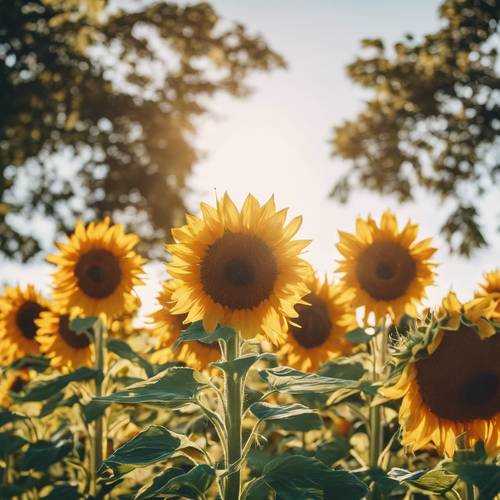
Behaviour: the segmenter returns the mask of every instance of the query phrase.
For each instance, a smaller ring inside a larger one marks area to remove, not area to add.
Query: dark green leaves
[[[215,471],[208,465],[202,464],[194,467],[186,473],[180,468],[170,468],[166,469],[141,489],[134,500],[142,500],[168,494],[190,499],[197,499],[204,498],[204,494],[212,484],[215,478]]]
[[[374,336],[372,335],[368,335],[362,328],[358,328],[356,329],[348,332],[345,336],[349,341],[355,344],[364,344],[368,343],[372,340]]]
[[[99,320],[100,321],[98,317],[90,316],[92,317],[81,317],[73,319],[70,323],[70,327],[72,331],[79,335],[92,335],[93,330]]]
[[[202,321],[197,321],[189,325],[189,326],[179,337],[173,345],[173,349],[176,349],[182,342],[191,341],[197,341],[209,344],[216,342],[219,340],[225,340],[235,334],[233,329],[224,327],[219,325],[212,333],[205,332]]]
[[[46,471],[48,467],[60,461],[70,453],[73,447],[71,440],[60,440],[57,442],[53,442],[41,440],[30,445],[30,446],[21,460],[19,466],[20,470],[31,470]]]
[[[500,466],[493,464],[485,464],[463,463],[454,462],[449,464],[449,468],[459,476],[463,480],[478,487],[480,494],[480,500],[485,500],[493,498],[500,492]]]
[[[7,456],[17,451],[23,447],[27,442],[26,440],[19,436],[8,433],[0,433],[0,456],[4,461],[7,457]]]
[[[266,485],[275,491],[280,499],[286,500],[345,499],[354,500],[363,498],[368,492],[367,486],[352,474],[346,471],[333,470],[317,459],[298,455],[290,455],[276,458],[265,466],[262,476],[251,485],[247,492],[247,498],[257,499],[256,492],[262,492]]]
[[[267,403],[255,403],[250,406],[250,410],[261,422],[266,421],[280,429],[292,431],[306,431],[321,428],[322,421],[318,413],[305,406],[298,404],[293,404],[282,406],[274,406]]]
[[[331,393],[339,389],[346,388],[352,389],[359,388],[369,392],[373,391],[369,385],[360,385],[356,380],[346,380],[326,377],[311,373],[307,373],[286,367],[279,367],[265,370],[260,372],[261,377],[267,382],[271,389],[280,392],[299,395],[312,393],[319,394],[326,394]]]
[[[126,388],[108,396],[94,399],[97,401],[112,402],[131,404],[154,404],[173,408],[182,406],[193,401],[196,394],[200,389],[206,386],[207,381],[203,379],[201,374],[190,368],[184,367],[174,367],[166,370],[147,380],[132,385]]]
[[[393,468],[387,475],[387,477],[405,486],[410,487],[421,492],[444,495],[452,489],[458,480],[458,476],[447,470],[440,468],[429,470],[423,470],[411,472],[398,468]]]
[[[0,410],[0,427],[9,423],[22,419],[26,418],[28,418],[24,416],[10,411],[5,409],[6,410]]]
[[[183,435],[172,432],[161,426],[153,425],[146,430],[139,433],[132,439],[119,448],[110,456],[105,460],[101,468],[101,472],[107,469],[111,469],[114,478],[118,477],[138,467],[142,467],[147,465],[166,460],[172,456],[178,450],[184,448],[193,448],[200,450],[198,446],[193,443]]]
[[[13,396],[18,402],[24,402],[43,401],[53,396],[58,392],[65,388],[69,383],[79,381],[90,380],[95,377],[95,370],[86,367],[82,367],[71,373],[50,379],[39,381],[36,380],[28,385],[22,395]]]
[[[148,378],[154,376],[155,371],[152,365],[133,350],[129,345],[129,344],[121,340],[115,339],[110,339],[107,343],[108,350],[116,354],[121,358],[126,359],[143,368]]]
[[[243,356],[244,357],[237,358],[230,362],[216,362],[211,365],[217,367],[222,370],[229,375],[238,374],[236,375],[242,376],[247,373],[250,368],[258,361],[263,360],[273,360],[277,357],[273,354],[269,353],[265,353],[261,354],[251,354]]]

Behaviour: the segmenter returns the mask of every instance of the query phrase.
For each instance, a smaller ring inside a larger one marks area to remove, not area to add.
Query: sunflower
[[[217,342],[210,344],[194,341],[185,342],[174,352],[171,348],[180,335],[182,330],[186,329],[187,325],[183,324],[187,314],[176,315],[171,312],[172,306],[172,295],[179,286],[179,283],[174,280],[168,280],[162,284],[162,289],[157,299],[161,308],[154,312],[151,316],[155,323],[156,327],[154,331],[158,338],[158,346],[152,357],[153,363],[163,363],[176,359],[195,369],[199,370],[208,368],[209,364],[220,359],[220,350]]]
[[[6,373],[0,374],[0,407],[8,408],[12,403],[11,395],[12,393],[16,394],[20,392],[29,381],[30,377],[28,370],[8,370]]]
[[[71,320],[78,316],[75,309],[70,313],[64,310],[51,310],[42,312],[40,316],[36,321],[38,328],[36,338],[40,345],[40,351],[50,359],[51,365],[55,368],[61,368],[65,371],[69,370],[73,370],[82,366],[92,366],[93,362],[93,345],[89,337],[85,334],[78,334],[71,329]]]
[[[39,353],[39,345],[35,338],[37,327],[35,320],[39,317],[40,313],[48,308],[48,304],[32,285],[28,285],[26,289],[18,287],[12,287],[6,288],[4,296],[0,298],[0,360],[6,363],[10,363],[18,359],[28,355],[35,355]]]
[[[143,284],[139,277],[142,273],[143,259],[132,250],[139,240],[135,234],[125,234],[121,224],[110,225],[110,219],[106,218],[103,222],[91,223],[86,227],[80,221],[76,226],[75,231],[65,244],[57,243],[60,253],[51,255],[46,259],[59,267],[54,276],[55,280],[53,296],[58,305],[65,309],[80,307],[84,315],[93,316],[103,313],[113,317],[126,310],[129,303],[133,286]]]
[[[428,260],[437,251],[430,246],[430,238],[416,243],[418,226],[410,222],[400,231],[394,214],[387,210],[381,217],[380,226],[370,217],[366,220],[358,218],[356,222],[356,235],[339,231],[340,240],[336,247],[345,259],[339,261],[338,271],[343,274],[343,289],[354,292],[353,307],[365,307],[366,314],[373,312],[377,320],[384,319],[388,311],[396,322],[405,314],[415,317],[417,313],[415,307],[425,296],[425,288],[433,282],[434,274],[432,270],[435,265]]]
[[[481,439],[488,453],[493,456],[500,448],[500,336],[500,328],[492,319],[495,303],[491,300],[461,304],[454,294],[450,293],[439,310],[414,325],[407,340],[398,353],[396,366],[387,386],[380,391],[387,397],[393,399],[403,398],[398,416],[403,430],[402,444],[418,450],[433,442],[440,454],[454,455],[457,437],[463,435],[467,447],[471,448]],[[486,322],[491,328],[485,327]]]
[[[136,295],[130,295],[123,313],[109,321],[108,332],[112,337],[126,339],[137,331],[134,325],[135,318],[137,317],[141,304],[141,300]]]
[[[356,321],[354,313],[347,302],[353,297],[342,292],[341,287],[329,283],[327,279],[322,282],[314,275],[307,282],[309,292],[303,299],[307,304],[300,303],[295,306],[299,316],[289,325],[287,339],[281,350],[286,365],[302,370],[316,371],[322,363],[337,356],[349,354],[352,350],[352,343],[345,338],[345,333],[356,328]]]
[[[484,281],[476,292],[476,297],[483,297],[488,295],[492,295],[497,302],[495,313],[496,317],[500,318],[500,269],[495,269],[497,270],[484,274]]]
[[[276,211],[273,196],[262,207],[252,195],[248,195],[240,212],[226,193],[215,208],[201,203],[202,219],[192,216],[187,216],[187,225],[171,230],[176,243],[166,246],[173,258],[168,268],[171,276],[179,281],[179,286],[172,295],[172,314],[187,314],[184,324],[202,319],[206,332],[212,332],[218,323],[239,330],[245,339],[263,333],[275,344],[279,342],[287,328],[287,317],[297,317],[294,307],[307,293],[307,287],[304,282],[310,272],[310,266],[298,256],[310,242],[305,240],[291,240],[301,226],[301,217],[296,217],[285,226],[287,209]]]

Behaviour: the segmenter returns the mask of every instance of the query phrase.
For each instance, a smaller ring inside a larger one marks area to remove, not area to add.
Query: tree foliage
[[[207,2],[187,6],[155,1],[122,10],[104,0],[1,0],[0,8],[0,252],[10,257],[31,258],[40,248],[40,239],[28,222],[44,217],[51,221],[57,231],[70,230],[76,217],[97,218],[109,214],[138,232],[152,256],[159,248],[159,243],[169,238],[169,229],[182,215],[186,180],[199,155],[193,143],[197,117],[207,112],[207,99],[219,91],[242,97],[248,93],[247,75],[254,70],[268,71],[285,65],[282,58],[270,49],[261,37],[249,35],[242,24],[226,25]]]
[[[495,189],[500,169],[499,139],[500,123],[500,83],[497,60],[500,8],[498,0],[445,0],[440,7],[441,28],[417,41],[410,35],[394,46],[392,51],[386,49],[381,39],[366,39],[361,44],[370,53],[355,60],[347,69],[351,80],[374,92],[359,116],[335,127],[332,142],[334,154],[350,161],[351,168],[335,185],[331,195],[345,202],[353,188],[359,186],[384,195],[395,195],[401,202],[413,199],[418,189],[436,195],[442,200],[448,200],[453,207],[442,227],[442,233],[452,250],[468,256],[476,248],[486,243],[480,224],[480,198],[486,191]]]

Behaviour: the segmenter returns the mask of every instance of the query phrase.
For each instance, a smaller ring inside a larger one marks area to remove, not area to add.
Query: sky
[[[402,226],[409,217],[420,225],[420,237],[436,237],[438,271],[437,284],[428,292],[430,303],[436,303],[451,288],[465,301],[472,293],[483,273],[500,266],[500,237],[494,230],[496,209],[484,220],[491,246],[478,252],[469,260],[449,255],[438,231],[450,207],[421,194],[414,203],[399,205],[396,200],[360,191],[354,192],[349,204],[341,205],[327,196],[336,180],[348,165],[340,159],[332,160],[329,142],[333,126],[355,117],[370,94],[351,83],[344,68],[359,52],[362,38],[381,37],[390,45],[408,32],[418,36],[434,30],[439,26],[437,15],[438,1],[401,2],[397,0],[286,0],[216,0],[211,2],[226,22],[239,21],[252,33],[261,33],[271,47],[286,58],[288,69],[254,76],[249,80],[254,92],[250,98],[240,100],[220,95],[210,102],[212,113],[200,121],[195,141],[204,154],[189,182],[190,192],[187,201],[190,211],[196,213],[200,201],[214,202],[216,194],[221,196],[226,190],[239,206],[250,191],[262,202],[274,193],[278,208],[290,207],[290,217],[302,214],[304,221],[298,237],[313,240],[305,256],[321,274],[334,271],[338,229],[352,231],[356,217],[371,214],[378,218],[387,207],[395,211]],[[34,282],[42,289],[48,289],[51,269],[41,258],[28,266],[2,265],[1,281],[25,283]],[[159,281],[166,277],[164,263],[148,264],[148,285],[137,290],[144,302],[143,313],[152,311]],[[486,207],[498,204],[490,199],[483,202]]]

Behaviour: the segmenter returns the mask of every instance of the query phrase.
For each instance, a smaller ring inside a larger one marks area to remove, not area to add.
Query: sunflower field
[[[199,215],[186,214],[186,225],[172,229],[173,242],[166,245],[165,261],[170,279],[161,284],[156,310],[145,323],[136,319],[141,304],[134,288],[142,284],[145,260],[137,251],[139,238],[108,218],[87,224],[79,222],[67,239],[56,243],[57,251],[46,258],[53,266],[51,294],[44,296],[34,285],[4,288],[0,300],[0,499],[151,499],[170,498],[240,500],[283,499],[500,499],[500,270],[492,270],[477,287],[476,293],[462,304],[452,291],[428,308],[421,307],[427,288],[435,282],[434,246],[431,238],[423,239],[412,221],[402,225],[389,210],[378,221],[369,216],[357,219],[355,234],[339,231],[337,249],[341,257],[333,268],[335,279],[319,276],[302,255],[310,242],[296,238],[302,218],[287,219],[287,209],[276,207],[274,197],[263,203],[250,194],[239,209],[226,193],[212,206],[202,202]]]

